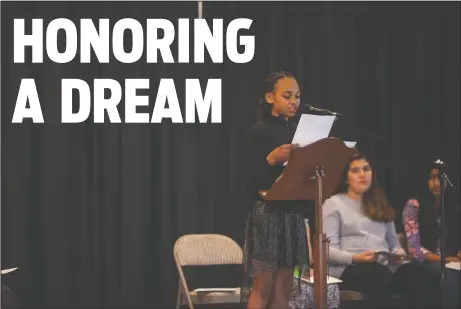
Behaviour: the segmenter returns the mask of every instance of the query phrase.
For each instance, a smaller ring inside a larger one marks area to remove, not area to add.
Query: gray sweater
[[[344,194],[338,194],[325,201],[322,207],[324,230],[326,237],[330,238],[329,251],[329,275],[334,277],[339,278],[346,267],[352,264],[352,256],[357,253],[369,250],[376,251],[388,251],[403,250],[399,243],[394,222],[390,222],[386,223],[373,221],[362,213],[362,202],[351,198]]]

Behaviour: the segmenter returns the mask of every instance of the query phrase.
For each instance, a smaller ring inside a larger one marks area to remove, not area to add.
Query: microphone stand
[[[441,193],[440,191],[440,195],[441,224],[440,235],[441,241],[440,245],[441,261],[441,278],[442,300],[442,309],[446,309],[445,292],[446,294],[444,283],[446,266],[445,268],[445,258],[446,260],[445,248],[446,244],[445,239],[446,232],[445,215],[445,206],[444,200],[445,188],[448,186],[453,188],[453,185],[448,178],[447,174],[444,171],[439,174],[440,187]]]

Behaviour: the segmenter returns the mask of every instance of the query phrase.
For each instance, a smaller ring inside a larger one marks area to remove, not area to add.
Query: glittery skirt
[[[286,211],[282,205],[268,205],[261,201],[256,201],[246,219],[245,232],[245,238],[243,262],[244,266],[244,279],[241,291],[241,301],[247,303],[254,277],[267,272],[274,274],[278,269],[289,269],[293,270],[296,267],[306,269],[308,264],[308,250],[306,228],[304,216],[296,212]]]

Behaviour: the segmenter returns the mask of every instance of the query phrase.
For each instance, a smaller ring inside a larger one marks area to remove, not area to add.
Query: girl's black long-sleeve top
[[[270,189],[275,180],[280,176],[283,171],[283,163],[278,163],[272,166],[267,162],[267,156],[276,148],[284,144],[291,144],[297,125],[296,121],[292,119],[285,120],[285,117],[278,117],[270,115],[260,122],[252,126],[248,132],[247,141],[247,148],[250,152],[248,157],[247,166],[248,193],[250,198],[254,201],[259,199],[258,191]]]
[[[271,167],[267,160],[267,156],[276,148],[284,144],[291,144],[297,127],[297,122],[295,117],[287,120],[283,117],[276,117],[271,115],[266,117],[264,120],[252,126],[248,132],[247,141],[247,148],[249,152],[246,168],[247,178],[247,190],[249,201],[254,202],[261,199],[259,192],[261,190],[268,190],[283,171],[284,168],[283,163],[278,163]],[[281,207],[274,206],[284,211],[300,213],[311,221],[311,232],[315,231],[314,201],[284,201]],[[278,203],[273,202],[274,205]]]

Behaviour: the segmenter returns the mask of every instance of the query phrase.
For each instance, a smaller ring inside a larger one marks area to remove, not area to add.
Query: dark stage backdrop
[[[209,57],[205,64],[146,64],[141,61],[135,64],[53,64],[49,60],[42,64],[13,64],[13,18],[26,18],[30,30],[30,18],[44,18],[44,25],[56,18],[109,18],[113,21],[123,18],[195,18],[197,13],[197,3],[51,2],[2,2],[2,93],[1,97],[2,161],[2,268],[19,266],[21,270],[1,279],[8,282],[19,296],[21,304],[28,307],[85,308],[173,307],[177,283],[172,253],[173,244],[179,236],[189,233],[223,233],[242,243],[244,215],[248,208],[243,199],[244,184],[242,162],[247,152],[243,145],[245,133],[256,117],[256,101],[261,92],[261,82],[264,74],[278,70],[287,70],[296,74],[302,90],[302,102],[343,113],[340,126],[361,128],[356,135],[375,161],[380,180],[394,202],[430,159],[438,156],[451,164],[451,180],[459,186],[460,128],[460,3],[394,3],[322,3],[204,2],[204,18],[225,18],[225,24],[235,18],[246,17],[254,20],[250,30],[241,33],[256,35],[255,59],[247,64],[212,64]],[[89,81],[101,77],[114,78],[121,82],[126,78],[151,78],[151,111],[155,98],[157,81],[161,78],[175,78],[179,99],[184,100],[184,78],[223,78],[223,124],[91,124],[60,125],[60,79],[79,78]],[[21,78],[35,77],[46,124],[12,124],[12,117]],[[402,209],[401,202],[395,202],[396,209]]]

